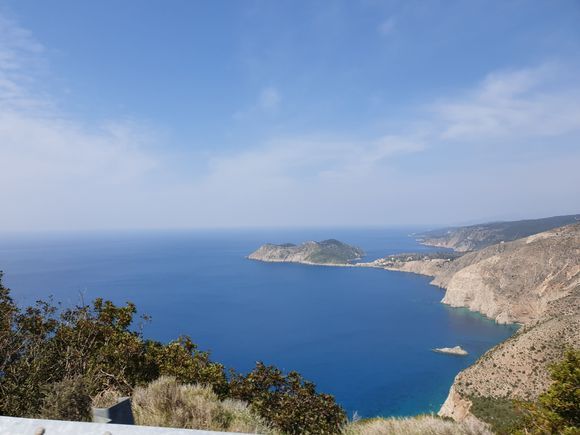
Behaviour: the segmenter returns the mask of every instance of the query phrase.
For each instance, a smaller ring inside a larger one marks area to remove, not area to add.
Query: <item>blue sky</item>
[[[445,224],[574,213],[580,209],[580,9],[579,1],[224,1],[148,0],[50,1],[0,0],[0,201],[8,212],[0,215],[1,230],[222,227],[241,226],[340,226]]]

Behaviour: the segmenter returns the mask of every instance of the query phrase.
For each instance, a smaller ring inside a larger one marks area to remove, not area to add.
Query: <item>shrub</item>
[[[496,398],[477,396],[468,397],[472,403],[470,410],[471,413],[480,420],[489,424],[494,432],[498,434],[510,434],[522,426],[524,419],[524,414],[513,400],[502,398]]]
[[[341,428],[346,422],[346,415],[340,406],[336,404],[333,397],[327,394],[317,393],[313,383],[306,381],[296,372],[291,372],[286,375],[282,374],[277,368],[258,362],[255,369],[246,376],[233,375],[230,384],[230,396],[250,403],[253,410],[280,430],[290,434],[334,434],[339,432]]]
[[[59,420],[82,421],[91,421],[91,400],[89,396],[86,381],[82,378],[76,378],[74,379],[65,379],[47,386],[39,416],[41,418]]]
[[[3,286],[0,272],[0,415],[34,417],[39,415],[82,420],[87,419],[87,406],[93,397],[96,402],[107,402],[107,394],[130,396],[136,387],[149,384],[160,377],[169,376],[179,383],[203,385],[203,395],[197,387],[186,386],[174,389],[180,397],[215,405],[215,411],[206,422],[231,427],[251,427],[256,421],[241,399],[258,415],[273,426],[289,433],[336,433],[346,419],[344,412],[330,395],[317,393],[313,384],[303,380],[295,371],[284,376],[278,369],[260,364],[246,376],[232,372],[230,381],[227,377],[224,366],[211,360],[209,353],[200,351],[188,337],[182,337],[168,344],[146,339],[131,327],[137,311],[133,303],[118,306],[109,301],[97,299],[92,303],[62,310],[50,301],[39,301],[32,307],[20,310],[11,299],[9,290]],[[198,420],[188,415],[187,421],[204,421],[200,414]],[[156,388],[163,388],[166,381],[160,382]],[[73,405],[79,408],[74,412],[69,409]],[[161,409],[164,402],[151,409]]]
[[[164,376],[145,387],[137,388],[134,393],[132,403],[134,416],[137,424],[142,425],[223,431],[267,434],[271,432],[261,419],[250,412],[249,408],[245,403],[231,400],[220,401],[217,395],[211,388],[206,386],[181,384],[173,377]]]
[[[526,432],[539,434],[548,433],[571,434],[580,434],[580,350],[569,349],[565,354],[564,359],[551,367],[551,377],[553,382],[549,389],[540,396],[537,403],[524,406],[527,413]]]
[[[374,418],[348,424],[343,431],[343,435],[492,435],[486,425],[475,420],[461,423],[431,415],[423,415],[421,416],[406,418]]]

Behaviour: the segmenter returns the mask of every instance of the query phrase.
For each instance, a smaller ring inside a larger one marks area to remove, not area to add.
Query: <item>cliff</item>
[[[466,252],[481,249],[502,242],[506,242],[515,240],[552,229],[574,223],[580,220],[580,215],[574,215],[560,216],[538,219],[503,222],[495,222],[491,223],[460,227],[453,227],[430,231],[416,235],[419,241],[426,245],[449,248],[453,249],[459,252]]]
[[[501,323],[518,323],[527,324],[539,319],[546,313],[549,307],[555,308],[551,303],[576,292],[580,284],[580,223],[578,223],[537,234],[511,242],[497,244],[478,251],[455,257],[447,253],[422,255],[416,254],[406,254],[388,257],[361,265],[422,274],[435,277],[431,283],[447,290],[442,302],[455,307],[465,307],[483,314]]]
[[[549,316],[530,325],[526,325],[511,338],[491,349],[472,365],[458,374],[455,379],[445,402],[439,412],[440,416],[452,418],[457,421],[468,421],[480,416],[472,408],[475,401],[484,399],[503,400],[501,399],[533,401],[551,385],[549,370],[554,363],[561,361],[567,348],[580,348],[580,308],[578,304],[579,297],[575,296],[566,303],[575,303],[574,314],[566,314],[554,317]]]
[[[457,375],[439,415],[462,421],[473,420],[472,404],[479,399],[507,399],[534,400],[550,386],[549,366],[562,359],[567,347],[580,348],[580,244],[580,222],[525,237],[511,242],[500,243],[455,258],[448,254],[407,254],[387,257],[365,265],[434,276],[432,283],[447,290],[442,302],[457,307],[465,307],[483,314],[501,323],[517,322],[523,325],[514,336],[488,351],[474,364]]]
[[[270,262],[288,262],[308,264],[327,265],[347,265],[362,258],[364,251],[360,249],[346,244],[334,239],[330,239],[319,242],[312,241],[306,242],[300,245],[288,244],[274,245],[276,244],[265,244],[248,256],[249,259]]]

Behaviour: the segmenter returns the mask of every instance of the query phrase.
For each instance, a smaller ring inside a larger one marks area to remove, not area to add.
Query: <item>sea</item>
[[[364,248],[368,261],[390,254],[406,252],[429,252],[435,249],[418,244],[412,236],[417,228],[327,229],[282,229],[36,233],[0,234],[0,270],[5,271],[4,284],[11,288],[13,297],[23,307],[50,296],[68,306],[102,297],[118,303],[135,302],[140,313],[152,316],[142,330],[146,337],[167,342],[181,335],[189,335],[200,349],[210,351],[213,359],[242,372],[251,370],[257,361],[275,365],[285,371],[295,370],[317,385],[317,390],[334,395],[350,416],[406,416],[437,412],[444,401],[455,376],[493,346],[511,336],[517,330],[514,326],[500,325],[475,313],[441,304],[444,290],[429,284],[431,278],[413,274],[375,269],[315,266],[251,261],[245,257],[264,243],[296,243],[333,238]],[[432,348],[460,345],[470,353],[465,357],[434,353]]]

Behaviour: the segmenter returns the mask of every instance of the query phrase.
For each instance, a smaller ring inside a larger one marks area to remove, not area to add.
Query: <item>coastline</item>
[[[353,264],[345,263],[320,263],[304,261],[296,260],[287,260],[265,259],[257,259],[246,256],[245,258],[249,260],[257,262],[270,263],[278,263],[299,264],[311,266],[336,267],[356,267],[358,263],[351,263]]]
[[[344,267],[352,267],[382,269],[388,271],[410,273],[422,276],[427,276],[432,278],[428,285],[444,290],[444,295],[440,303],[451,308],[464,309],[485,319],[492,321],[497,324],[511,325],[518,326],[512,335],[505,340],[491,347],[485,352],[469,367],[473,367],[483,358],[499,346],[503,345],[521,330],[520,327],[525,324],[513,321],[505,321],[499,322],[497,318],[488,315],[484,312],[467,305],[457,305],[447,302],[446,299],[448,288],[436,282],[439,275],[434,271],[449,260],[421,260],[406,262],[400,262],[400,267],[380,263],[383,258],[368,262],[364,262],[348,264],[325,264],[302,261],[268,260],[262,260],[254,259],[254,261],[259,261],[273,263],[288,263],[301,264],[309,266]],[[450,385],[448,394],[444,401],[440,405],[437,414],[446,417],[450,417],[458,421],[462,421],[466,419],[478,419],[469,412],[471,405],[471,401],[462,397],[455,389],[456,378],[464,371],[460,371],[453,380]],[[468,353],[463,354],[447,352],[441,352],[440,350],[430,349],[435,352],[448,355],[454,357],[461,358],[465,357]]]

